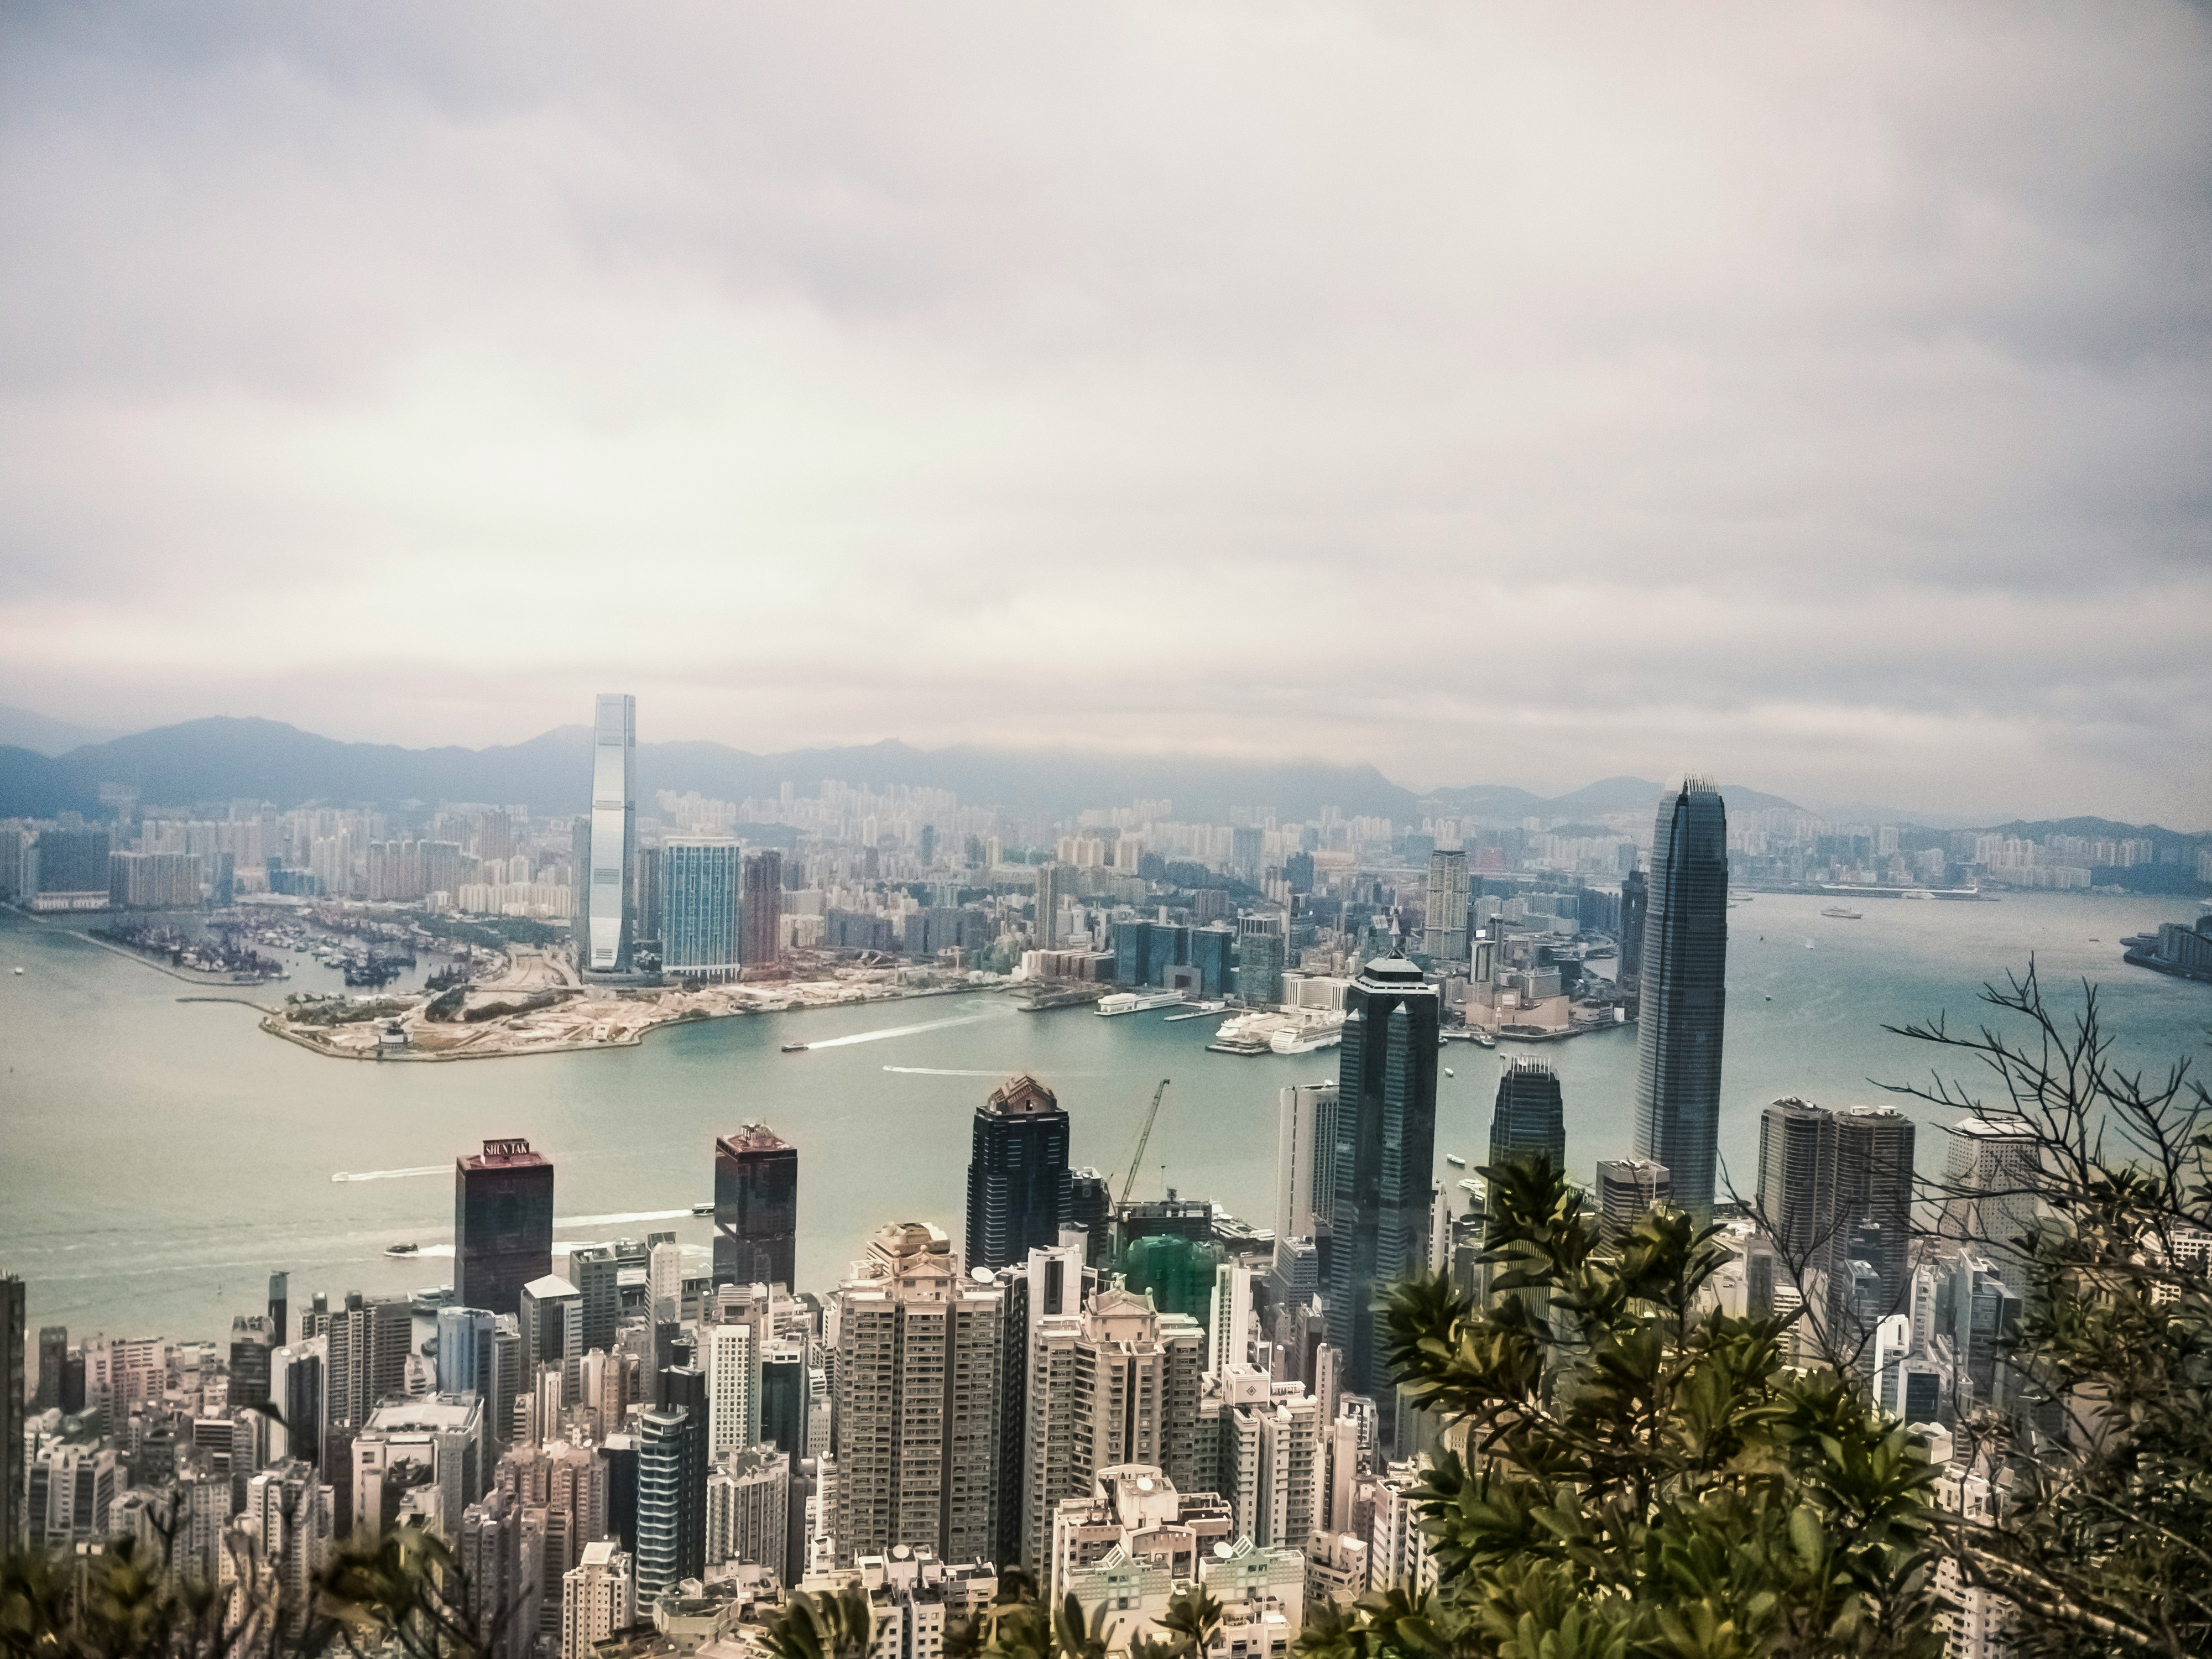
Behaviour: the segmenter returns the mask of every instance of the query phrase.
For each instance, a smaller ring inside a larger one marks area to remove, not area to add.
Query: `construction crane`
[[[1158,1085],[1152,1101],[1125,1176],[1117,1205],[1126,1205],[1129,1200],[1138,1170],[1141,1167],[1146,1149],[1153,1129],[1164,1092],[1171,1079],[1163,1079]]]

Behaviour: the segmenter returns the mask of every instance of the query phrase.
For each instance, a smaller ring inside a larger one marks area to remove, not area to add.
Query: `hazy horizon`
[[[730,7],[15,8],[0,25],[0,416],[7,440],[0,701],[110,730],[231,713],[354,740],[484,747],[581,719],[596,690],[633,690],[651,739],[715,738],[757,753],[882,740],[1367,761],[1416,787],[1482,780],[1556,794],[1609,775],[1707,770],[1783,794],[1997,819],[2027,809],[2204,827],[2212,809],[2212,15],[2178,2],[2118,9],[1859,6],[1711,13],[1364,5],[930,12]]]
[[[1012,761],[1097,755],[1176,763],[1210,757],[1200,751],[1059,743],[918,744],[895,736],[864,743],[810,744],[799,747],[755,748],[724,737],[656,738],[648,731],[641,732],[640,744],[706,742],[767,760],[790,754],[866,749],[878,744],[900,744],[923,755],[966,747]],[[1650,782],[1656,790],[1672,787],[1696,767],[1626,766],[1552,787],[1505,776],[1477,775],[1415,781],[1358,757],[1341,762],[1321,755],[1287,753],[1271,756],[1234,756],[1223,758],[1286,765],[1371,766],[1387,782],[1417,793],[1492,787],[1520,789],[1548,802],[1622,779]],[[2025,801],[1997,812],[1978,816],[1896,799],[1806,794],[1788,797],[1792,805],[1820,816],[1887,818],[1944,829],[2015,821],[2039,822],[2082,817],[2109,817],[2094,805],[2059,807]],[[341,738],[270,716],[198,715],[181,721],[87,736],[82,741],[61,744],[29,743],[12,735],[15,717],[27,715],[61,728],[69,725],[37,711],[0,703],[0,748],[15,745],[57,758],[76,749],[207,719],[260,719],[335,741],[377,744],[391,741],[372,738]],[[416,751],[450,745],[474,753],[516,747],[565,732],[583,738],[589,734],[588,722],[559,722],[514,738],[469,745],[391,744]],[[2159,827],[2184,836],[2212,833],[2212,823],[2159,821]],[[1757,779],[1723,780],[1724,790],[1778,795]],[[817,781],[793,779],[804,793]],[[1115,805],[1103,795],[1093,805]]]

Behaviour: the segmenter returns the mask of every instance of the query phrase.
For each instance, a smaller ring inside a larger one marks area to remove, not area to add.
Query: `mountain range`
[[[1390,781],[1374,767],[1305,759],[1269,763],[1181,755],[1143,756],[1066,750],[1012,750],[962,745],[926,750],[900,742],[757,755],[714,742],[640,744],[636,757],[640,797],[648,802],[662,789],[733,800],[773,793],[787,780],[809,791],[826,778],[880,790],[890,785],[935,787],[1017,812],[1061,816],[1086,807],[1168,796],[1179,817],[1219,823],[1241,808],[1306,819],[1333,805],[1343,812],[1416,822],[1425,811],[1510,823],[1528,817],[1582,819],[1653,806],[1663,787],[1651,781],[1613,777],[1557,799],[1503,785],[1418,793]],[[288,806],[311,800],[394,805],[454,800],[523,805],[540,815],[576,811],[586,805],[592,743],[588,726],[564,726],[520,744],[472,750],[339,742],[271,720],[214,717],[42,754],[28,745],[0,746],[0,816],[48,817],[64,810],[96,812],[101,784],[129,785],[143,803],[179,806],[248,798]],[[1730,786],[1729,797],[1750,805],[1787,805],[1778,798]]]
[[[1241,808],[1306,820],[1327,807],[1406,823],[1440,814],[1498,825],[1528,818],[1580,823],[1654,809],[1664,785],[1644,778],[1611,776],[1563,796],[1547,797],[1509,785],[1474,785],[1418,792],[1391,781],[1373,766],[1313,760],[1248,761],[1212,757],[954,746],[928,750],[896,741],[757,755],[713,741],[640,744],[636,780],[642,801],[665,789],[732,800],[774,793],[787,780],[808,791],[827,778],[879,790],[891,785],[940,788],[1018,813],[1060,817],[1088,807],[1167,796],[1184,820],[1223,823]],[[454,746],[424,749],[332,740],[275,720],[223,717],[198,720],[42,753],[54,739],[86,730],[26,711],[1,708],[0,816],[49,817],[64,811],[97,813],[101,784],[129,785],[144,804],[179,807],[245,799],[289,806],[309,801],[392,805],[451,800],[525,805],[534,814],[573,813],[586,805],[592,744],[588,726],[563,726],[519,744],[474,750]],[[1740,784],[1721,786],[1732,810],[1790,809],[1790,800]],[[1929,817],[1869,810],[1859,821],[1929,823]]]

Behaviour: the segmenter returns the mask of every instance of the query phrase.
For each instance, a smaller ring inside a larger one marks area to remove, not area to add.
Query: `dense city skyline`
[[[1361,1659],[1848,1650],[1859,1659],[2212,1654],[2212,1095],[2197,1076],[2212,1000],[2212,0],[2081,7],[1300,0],[1186,5],[526,0],[21,3],[0,20],[0,1646],[70,1659]]]
[[[255,1001],[260,1035],[404,1080],[423,1065],[635,1045],[655,1027],[930,997],[961,1012],[835,1035],[795,1024],[768,1057],[795,1068],[832,1049],[993,1020],[1067,1021],[1218,1020],[1201,1054],[1234,1067],[1335,1051],[1274,1095],[1272,1133],[1232,1133],[1231,1160],[1274,1159],[1263,1208],[1242,1215],[1158,1167],[1159,1196],[1137,1191],[1171,1078],[1162,1078],[1118,1167],[1075,1157],[1089,1113],[1026,1071],[975,1094],[960,1188],[908,1180],[918,1121],[873,1121],[906,1150],[854,1258],[824,1276],[805,1219],[855,1159],[795,1107],[787,1070],[685,1151],[706,1246],[665,1231],[563,1238],[562,1148],[506,1126],[453,1157],[452,1282],[377,1293],[354,1270],[294,1297],[292,1252],[267,1251],[267,1298],[231,1315],[228,1343],[35,1321],[30,1280],[0,1272],[0,1545],[160,1547],[187,1577],[241,1575],[290,1620],[328,1561],[410,1528],[445,1539],[506,1626],[485,1659],[678,1658],[672,1628],[687,1618],[737,1659],[799,1588],[857,1589],[896,1630],[932,1630],[1018,1567],[1122,1644],[1173,1627],[1176,1596],[1217,1597],[1223,1623],[1186,1659],[1289,1659],[1322,1607],[1431,1583],[1425,1483],[1469,1431],[1408,1385],[1404,1298],[1528,1337],[1558,1316],[1519,1271],[1516,1231],[1547,1213],[1632,1273],[1675,1225],[1714,1224],[1717,1253],[1690,1293],[1698,1317],[1762,1322],[1778,1362],[1843,1376],[1879,1420],[1902,1419],[1972,1505],[1953,1432],[1992,1410],[2033,1433],[2040,1400],[2005,1358],[2027,1281],[2014,1243],[2020,1121],[1947,1121],[1948,1199],[1929,1203],[1907,1112],[1784,1096],[1765,1106],[1747,1191],[1722,1166],[1731,911],[1814,902],[1825,926],[1858,927],[1869,910],[1963,915],[2012,892],[2185,894],[2212,884],[2212,848],[2180,836],[1841,825],[1687,774],[1646,816],[1636,785],[1595,823],[1245,810],[1188,822],[1162,796],[1055,814],[964,802],[953,790],[823,781],[732,800],[641,783],[635,694],[602,690],[568,762],[588,787],[572,811],[454,801],[286,808],[240,796],[183,817],[110,780],[95,811],[0,821],[0,879],[13,921],[206,987],[269,987],[310,951],[348,987]],[[1622,1045],[1632,1031],[1638,1060],[1612,1098],[1591,1180],[1568,1167],[1565,1045]],[[2212,913],[2119,940],[2126,962],[2177,981],[2212,980]],[[1477,1165],[1440,1135],[1443,1084],[1488,1053],[1499,1065]],[[598,1158],[670,1159],[648,1103],[611,1118]],[[1979,1590],[1958,1601],[1968,1632],[1999,1628]],[[675,1220],[680,1209],[583,1217],[592,1224]],[[695,1048],[720,1100],[732,1073]],[[404,1165],[334,1182],[442,1175]],[[2005,1659],[1978,1638],[1954,1659]]]

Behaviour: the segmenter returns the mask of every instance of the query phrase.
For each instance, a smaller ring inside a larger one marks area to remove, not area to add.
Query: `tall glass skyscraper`
[[[1439,995],[1415,964],[1401,957],[1371,960],[1348,989],[1340,1048],[1327,1303],[1329,1341],[1343,1354],[1345,1386],[1389,1412],[1394,1394],[1384,1366],[1375,1304],[1380,1290],[1426,1265],[1432,1199],[1439,1018]]]
[[[578,874],[583,888],[577,908],[586,930],[586,968],[595,972],[629,972],[633,935],[634,873],[636,850],[635,697],[625,694],[601,694],[597,699],[594,726],[594,751],[588,868]]]
[[[794,1286],[798,1156],[796,1148],[757,1121],[716,1139],[714,1160],[714,1236],[713,1244],[713,1279],[716,1285],[761,1283]]]
[[[1725,805],[1711,781],[1692,776],[1662,800],[1656,817],[1641,969],[1638,1061],[1634,1155],[1668,1166],[1674,1203],[1697,1215],[1709,1215],[1713,1203],[1725,995],[1728,869]]]
[[[662,967],[665,974],[695,978],[734,978],[739,969],[739,907],[742,853],[737,841],[703,837],[672,838],[659,852],[657,880]]]
[[[454,1305],[487,1310],[495,1314],[518,1314],[523,1285],[550,1273],[553,1233],[555,1169],[550,1159],[532,1151],[526,1139],[485,1140],[481,1153],[456,1160]]]
[[[1051,1091],[1024,1074],[993,1093],[975,1114],[968,1187],[966,1266],[996,1269],[1024,1261],[1032,1247],[1054,1247],[1072,1218],[1073,1193],[1068,1154],[1070,1119]]]

